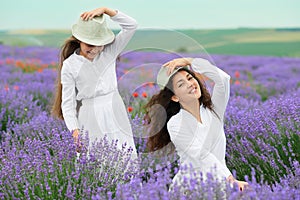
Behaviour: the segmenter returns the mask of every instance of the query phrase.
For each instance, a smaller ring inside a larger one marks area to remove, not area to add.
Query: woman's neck
[[[191,102],[190,102],[187,104],[183,104],[181,103],[182,108],[189,112],[190,113],[196,118],[198,122],[202,123],[201,117],[200,114],[200,104],[199,100]]]

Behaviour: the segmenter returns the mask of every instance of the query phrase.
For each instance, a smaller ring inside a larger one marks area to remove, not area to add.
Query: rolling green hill
[[[206,30],[182,30],[150,29],[139,29],[134,36],[128,45],[126,50],[158,50],[165,51],[188,52],[199,52],[206,51],[211,54],[228,54],[251,55],[266,55],[279,56],[300,57],[300,29],[258,29],[240,28],[238,29]],[[60,47],[66,38],[70,36],[70,31],[60,30],[30,30],[26,31],[0,31],[0,43],[7,45],[26,46],[43,46]],[[118,33],[118,30],[113,31]]]

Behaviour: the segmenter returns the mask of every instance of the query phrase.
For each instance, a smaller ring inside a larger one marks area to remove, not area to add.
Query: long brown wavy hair
[[[149,136],[147,143],[147,147],[149,151],[155,151],[161,149],[165,146],[170,142],[171,142],[169,133],[167,129],[167,123],[171,117],[179,112],[181,108],[179,102],[175,102],[170,99],[174,95],[173,84],[172,84],[174,75],[172,76],[167,85],[157,94],[152,96],[149,102],[145,105],[145,109],[146,113],[144,117],[145,125],[149,126],[148,131]],[[210,93],[207,90],[201,75],[193,72],[185,68],[183,68],[178,71],[185,71],[192,75],[196,79],[200,86],[201,94],[201,98],[200,96],[199,101],[201,106],[203,103],[204,108],[208,108],[211,111],[218,116],[216,112],[214,111]],[[166,113],[166,119],[164,119]]]
[[[58,119],[63,119],[62,108],[61,110],[62,93],[61,74],[62,67],[63,65],[63,61],[68,58],[71,54],[73,54],[76,49],[80,47],[80,41],[78,40],[73,36],[69,37],[62,46],[60,51],[60,55],[58,69],[57,71],[58,73],[56,81],[56,91],[55,96],[53,100],[53,106],[52,104],[51,114],[55,117],[60,118]]]

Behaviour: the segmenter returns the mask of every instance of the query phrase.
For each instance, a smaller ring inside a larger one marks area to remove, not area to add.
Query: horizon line
[[[176,28],[170,29],[172,28],[165,29],[167,28],[161,28],[157,27],[153,28],[154,32],[156,30],[226,30],[245,29],[284,29],[299,30],[300,32],[300,26],[298,27],[246,27],[240,26],[242,27],[233,27],[207,28]],[[70,29],[48,28],[34,28],[30,29],[0,29],[0,32],[18,32],[37,31],[61,31],[66,32],[71,31]],[[151,31],[151,29],[143,28],[138,28],[137,31]],[[111,28],[111,30],[121,30],[118,28]]]

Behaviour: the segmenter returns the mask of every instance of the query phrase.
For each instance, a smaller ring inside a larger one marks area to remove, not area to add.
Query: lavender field
[[[117,73],[119,80],[119,90],[128,109],[135,137],[136,146],[140,155],[139,160],[130,161],[130,150],[124,146],[124,151],[118,150],[115,144],[104,139],[95,144],[88,156],[85,149],[78,158],[74,141],[63,122],[50,116],[50,109],[55,88],[55,82],[57,74],[58,48],[0,46],[0,66],[1,71],[0,90],[0,199],[300,199],[300,58],[222,55],[211,55],[211,60],[231,76],[231,94],[225,117],[225,130],[227,141],[227,151],[226,158],[228,167],[235,175],[237,179],[245,180],[250,183],[250,188],[242,193],[235,187],[224,185],[212,178],[205,181],[196,177],[185,181],[183,185],[175,185],[171,193],[168,187],[176,170],[176,155],[163,155],[159,156],[159,152],[149,154],[145,145],[147,138],[144,134],[143,119],[143,105],[158,89],[154,82],[154,78],[161,64],[179,55],[173,53],[144,51],[131,51],[120,56],[117,66]],[[179,56],[195,57],[200,55],[187,53]],[[207,79],[207,87],[212,84]]]

